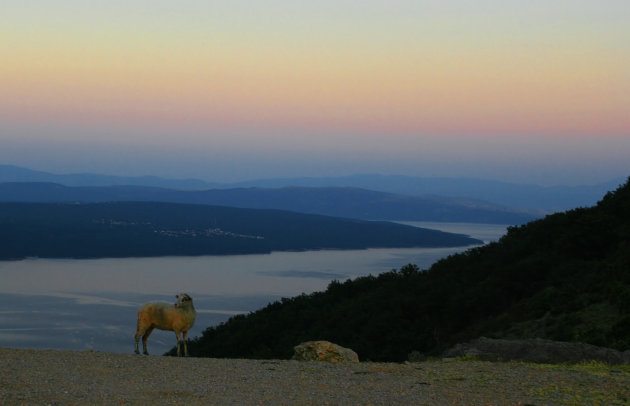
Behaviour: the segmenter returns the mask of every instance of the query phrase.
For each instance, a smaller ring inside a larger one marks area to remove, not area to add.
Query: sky
[[[543,184],[587,184],[630,176],[630,3],[626,0],[412,0],[317,0],[214,1],[210,0],[1,0],[0,9],[0,162],[59,173],[90,172],[135,176],[189,177],[224,182],[272,177],[331,176],[371,173],[481,178]]]

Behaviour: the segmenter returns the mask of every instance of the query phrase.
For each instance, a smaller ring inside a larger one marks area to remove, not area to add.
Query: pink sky
[[[247,1],[219,5],[188,0],[174,5],[167,1],[111,1],[97,4],[66,0],[58,2],[31,1],[8,4],[0,34],[0,141],[5,146],[0,153],[0,162],[60,171],[98,171],[202,177],[211,180],[215,176],[231,177],[305,175],[341,175],[367,171],[421,175],[475,176],[552,181],[549,174],[558,173],[556,181],[591,181],[630,174],[630,167],[619,152],[630,148],[630,8],[625,1],[530,1],[480,2],[388,1],[324,1],[299,7],[288,1],[259,2]]]

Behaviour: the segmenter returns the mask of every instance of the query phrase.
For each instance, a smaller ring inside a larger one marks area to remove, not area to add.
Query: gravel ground
[[[118,405],[122,404],[250,405],[489,405],[597,404],[609,405],[630,403],[630,366],[610,366],[595,363],[567,366],[453,360],[403,364],[383,363],[334,364],[296,361],[188,358],[130,355],[96,352],[14,349],[0,349],[0,405]]]

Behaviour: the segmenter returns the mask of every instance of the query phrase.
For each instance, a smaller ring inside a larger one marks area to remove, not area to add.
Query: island
[[[209,205],[148,202],[107,202],[103,203],[0,203],[0,260],[24,259],[28,257],[61,258],[149,257],[166,256],[227,255],[268,253],[274,251],[295,251],[337,249],[396,248],[419,247],[453,247],[479,245],[484,242],[465,235],[426,229],[383,221],[371,221],[310,214],[279,210],[249,209]]]

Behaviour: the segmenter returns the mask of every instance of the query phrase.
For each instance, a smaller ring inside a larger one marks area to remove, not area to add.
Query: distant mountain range
[[[365,174],[340,177],[263,179],[232,183],[214,183],[196,179],[167,179],[153,176],[131,177],[113,176],[87,173],[81,174],[56,174],[28,169],[10,165],[0,165],[0,182],[50,182],[68,186],[147,186],[179,190],[195,190],[253,188],[318,187],[350,187],[410,196],[435,196],[476,200],[510,208],[534,209],[552,212],[593,205],[607,192],[615,189],[626,180],[623,177],[595,185],[571,186],[555,186],[545,187],[537,185],[519,184],[468,178],[435,178],[392,175]]]
[[[287,187],[275,189],[249,188],[227,189],[214,189],[202,191],[179,190],[142,186],[73,187],[52,183],[29,182],[0,183],[0,202],[25,202],[88,203],[121,201],[154,202],[163,202],[227,206],[241,208],[285,210],[302,213],[370,220],[463,222],[506,224],[522,224],[536,218],[536,213],[514,210],[471,199],[430,196],[409,196],[345,187]]]
[[[87,173],[65,174],[57,174],[29,169],[17,166],[9,165],[0,165],[0,183],[5,182],[47,182],[56,183],[68,186],[111,186],[120,185],[143,186],[149,186],[187,190],[199,190],[218,187],[222,184],[215,184],[196,179],[169,179],[153,176],[127,177]]]
[[[236,183],[232,187],[278,187],[290,185],[310,187],[333,186],[349,186],[384,192],[416,196],[428,196],[457,197],[483,201],[511,208],[536,209],[549,213],[581,207],[586,207],[596,204],[602,195],[617,188],[626,181],[624,177],[593,185],[571,186],[544,186],[529,184],[521,184],[470,178],[417,177],[398,175],[361,174],[343,177],[267,179]]]
[[[63,203],[0,203],[0,260],[20,259],[28,257],[71,258],[137,257],[244,254],[327,249],[361,249],[377,247],[391,248],[414,247],[451,247],[483,244],[482,241],[462,235],[392,223],[356,220],[275,210],[258,210],[216,206],[142,202],[114,202],[110,203],[73,204]]]

